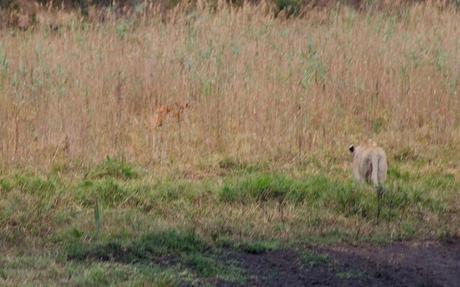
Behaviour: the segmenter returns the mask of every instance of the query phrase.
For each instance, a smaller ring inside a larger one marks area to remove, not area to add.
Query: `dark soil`
[[[384,247],[377,247],[373,246],[361,247],[340,246],[301,250],[281,250],[258,254],[237,253],[227,254],[230,259],[240,262],[242,269],[246,270],[248,279],[245,285],[250,286],[460,286],[460,240],[455,242],[447,243],[430,242],[406,243],[399,243]],[[328,262],[312,263],[305,262],[305,254],[321,254],[329,256]],[[219,282],[218,286],[232,286],[223,282]]]
[[[199,279],[191,283],[184,283],[184,285],[239,286],[433,286],[460,286],[460,239],[456,238],[443,242],[431,241],[394,243],[387,246],[351,246],[347,245],[322,247],[309,247],[290,249],[269,250],[240,248],[214,249],[209,246],[205,248],[200,245],[185,245],[186,241],[175,240],[183,245],[175,246],[180,249],[161,256],[152,251],[153,245],[141,248],[134,246],[124,248],[116,244],[106,244],[94,249],[79,251],[68,257],[72,260],[114,261],[126,264],[141,263],[165,266],[184,266],[196,273]],[[182,259],[195,254],[200,254],[208,264],[221,266],[236,266],[245,278],[243,283],[227,282],[217,275],[207,276],[201,273],[199,268],[195,265],[188,263]]]

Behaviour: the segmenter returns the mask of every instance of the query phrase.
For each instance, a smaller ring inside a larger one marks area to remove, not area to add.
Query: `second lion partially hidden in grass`
[[[384,183],[387,177],[387,171],[388,167],[386,154],[384,150],[380,147],[372,140],[368,140],[366,143],[356,146],[350,144],[349,149],[353,156],[353,162],[352,164],[354,177],[359,182],[364,182],[374,185],[377,194],[378,200],[377,222],[380,214],[380,200],[385,190]]]

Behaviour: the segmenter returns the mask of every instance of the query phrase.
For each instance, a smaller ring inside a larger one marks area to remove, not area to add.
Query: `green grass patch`
[[[312,267],[322,265],[327,265],[327,266],[331,265],[332,261],[332,259],[327,255],[314,253],[308,251],[303,253],[302,258],[302,263],[310,267]]]
[[[392,179],[393,180],[402,180],[407,181],[411,180],[411,175],[409,172],[405,171],[401,171],[401,169],[397,166],[393,166],[389,168],[388,173],[388,177]]]
[[[106,178],[92,180],[88,179],[84,180],[77,185],[75,195],[78,201],[84,206],[93,207],[97,199],[104,207],[114,208],[120,205],[142,207],[150,207],[155,203],[168,204],[175,201],[192,201],[210,189],[202,182],[196,183],[184,180],[175,180],[167,178],[157,182],[151,183],[145,182],[141,180],[134,180],[124,181],[110,177]]]
[[[155,232],[147,234],[138,239],[125,241],[115,239],[111,239],[101,243],[95,243],[91,244],[78,241],[69,244],[65,249],[66,256],[70,259],[81,260],[91,258],[105,261],[110,260],[124,262],[135,262],[145,260],[153,260],[163,256],[174,255],[182,253],[191,253],[204,251],[207,245],[192,233],[181,233],[174,231]]]
[[[9,192],[13,187],[11,181],[5,178],[1,178],[3,179],[0,179],[0,191],[5,192]]]
[[[346,216],[357,216],[365,218],[369,217],[376,208],[375,193],[372,192],[365,186],[358,185],[351,182],[346,182],[342,184],[339,184],[326,195],[324,200],[325,206],[333,209]]]
[[[345,181],[323,176],[309,176],[299,179],[295,179],[285,175],[271,174],[250,174],[225,182],[219,192],[219,201],[226,203],[238,203],[243,204],[272,201],[297,205],[302,204],[308,206],[308,208],[327,209],[349,217],[355,216],[368,219],[372,219],[376,216],[378,201],[375,190],[369,185],[357,183],[350,179]],[[408,210],[427,210],[441,214],[444,210],[444,206],[440,200],[430,195],[434,185],[438,187],[446,187],[451,188],[456,185],[451,177],[440,177],[436,183],[432,178],[429,185],[421,181],[415,183],[403,181],[402,178],[412,178],[406,173],[402,173],[395,167],[392,172],[398,175],[387,184],[387,191],[384,195],[381,204],[383,217],[390,221],[398,219],[398,216],[409,216]]]
[[[94,179],[111,177],[112,178],[125,179],[123,180],[134,179],[139,178],[141,175],[140,171],[132,165],[127,162],[123,160],[119,160],[108,157],[106,160],[99,164],[93,169],[88,172],[87,177],[88,178]]]
[[[279,200],[284,200],[289,192],[294,188],[295,181],[286,176],[267,174],[261,174],[259,175],[251,175],[241,180],[237,180],[236,182],[226,183],[222,189],[219,196],[222,201],[227,202],[235,202],[233,201],[241,202],[256,201]]]
[[[412,209],[421,210],[425,209],[435,213],[440,214],[445,211],[445,206],[440,199],[430,195],[432,188],[424,184],[410,184],[399,182],[386,192],[383,197],[383,206],[398,213]]]
[[[200,191],[198,190],[201,186],[187,181],[181,180],[166,179],[156,184],[152,187],[156,200],[161,201],[169,202],[181,199],[188,199],[192,198],[197,195]]]
[[[235,265],[228,262],[221,262],[215,258],[215,256],[204,255],[199,253],[193,253],[184,257],[183,259],[186,265],[188,266],[198,274],[198,276],[208,278],[215,277],[227,282],[238,283],[243,284],[246,280],[246,279],[240,268]]]
[[[350,215],[358,215],[366,217],[375,206],[371,199],[373,195],[364,187],[357,185],[350,181],[343,182],[323,176],[312,176],[301,179],[294,179],[287,176],[275,174],[254,174],[224,184],[219,194],[220,200],[224,202],[236,202],[243,203],[272,201],[287,202],[295,204],[299,204],[304,203],[312,207],[320,208],[325,207],[332,208],[343,214]]]
[[[5,260],[0,261],[0,285],[5,286],[55,286],[58,281],[61,285],[78,286],[180,286],[180,282],[192,282],[194,278],[186,273],[181,273],[177,269],[152,265],[126,265],[113,262],[60,262],[51,256],[33,255],[19,255],[15,257],[10,257]]]
[[[131,274],[129,274],[129,270],[120,266],[108,266],[104,264],[98,263],[94,263],[78,277],[74,279],[77,286],[110,286],[116,283],[124,282],[128,281]]]
[[[39,176],[26,173],[18,173],[12,176],[0,179],[0,189],[3,191],[8,192],[14,189],[16,189],[22,192],[38,195],[48,194],[54,192],[60,184],[58,180],[54,178],[47,178],[43,176]]]
[[[219,193],[219,199],[224,202],[238,202],[242,203],[255,202],[263,202],[272,200],[277,201],[288,201],[292,203],[300,203],[306,201],[314,201],[318,200],[321,194],[334,187],[333,181],[321,176],[317,176],[306,178],[302,180],[295,180],[289,176],[277,174],[261,173],[263,174],[252,174],[234,179],[226,182],[221,189]]]
[[[76,193],[77,198],[80,203],[86,206],[94,206],[95,202],[98,201],[104,206],[110,207],[114,207],[126,201],[132,194],[133,190],[129,188],[124,184],[112,178],[104,178],[106,179],[92,180],[85,180],[79,184],[77,188]]]
[[[148,253],[160,255],[167,255],[173,253],[185,252],[187,253],[196,252],[200,252],[207,248],[207,244],[194,234],[192,233],[182,233],[174,231],[164,231],[166,232],[155,233],[151,233],[142,237],[134,246],[135,250],[147,251]]]
[[[264,241],[254,241],[256,242],[252,242],[244,243],[240,245],[240,249],[247,253],[252,254],[261,254],[273,251],[279,249],[279,243],[274,241],[270,242]]]
[[[430,189],[441,190],[449,190],[456,189],[456,190],[460,189],[460,182],[456,182],[454,175],[450,174],[443,174],[439,173],[441,174],[436,174],[425,176],[423,177],[421,181],[423,185]]]
[[[68,244],[64,249],[65,257],[67,260],[91,262],[115,262],[126,264],[145,266],[153,264],[160,266],[179,269],[177,272],[190,271],[200,278],[206,278],[215,277],[228,282],[244,282],[245,278],[242,272],[236,265],[225,262],[221,262],[216,254],[212,253],[211,247],[192,233],[183,233],[172,230],[168,231],[151,233],[145,235],[138,239],[132,240],[120,240],[113,238],[100,243],[84,243],[80,240],[76,240]]]
[[[364,272],[357,272],[347,271],[345,272],[339,272],[336,274],[338,278],[342,279],[351,280],[361,280],[365,279],[368,275]]]

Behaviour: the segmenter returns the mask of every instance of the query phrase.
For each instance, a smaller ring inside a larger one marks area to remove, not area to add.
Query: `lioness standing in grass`
[[[367,142],[358,146],[350,145],[349,150],[353,156],[353,162],[352,164],[354,177],[359,182],[366,182],[373,185],[375,187],[378,199],[378,203],[377,220],[378,220],[380,212],[380,200],[385,190],[383,185],[387,177],[387,171],[388,167],[386,154],[382,148],[378,146],[374,141],[368,140]]]

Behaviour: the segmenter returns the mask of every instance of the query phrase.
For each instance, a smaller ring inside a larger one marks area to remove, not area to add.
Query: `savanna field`
[[[279,4],[237,5],[218,3],[181,4],[166,10],[150,5],[137,5],[130,11],[89,7],[89,16],[84,17],[76,10],[40,9],[27,26],[2,25],[0,32],[0,286],[312,286],[450,286],[459,280],[460,220],[460,11],[454,4],[443,6],[427,3],[359,8],[343,4],[296,9]],[[389,170],[378,223],[376,219],[377,199],[372,187],[354,182],[348,145],[372,138],[387,151]],[[408,255],[399,262],[390,255]],[[429,267],[411,267],[425,261]]]

